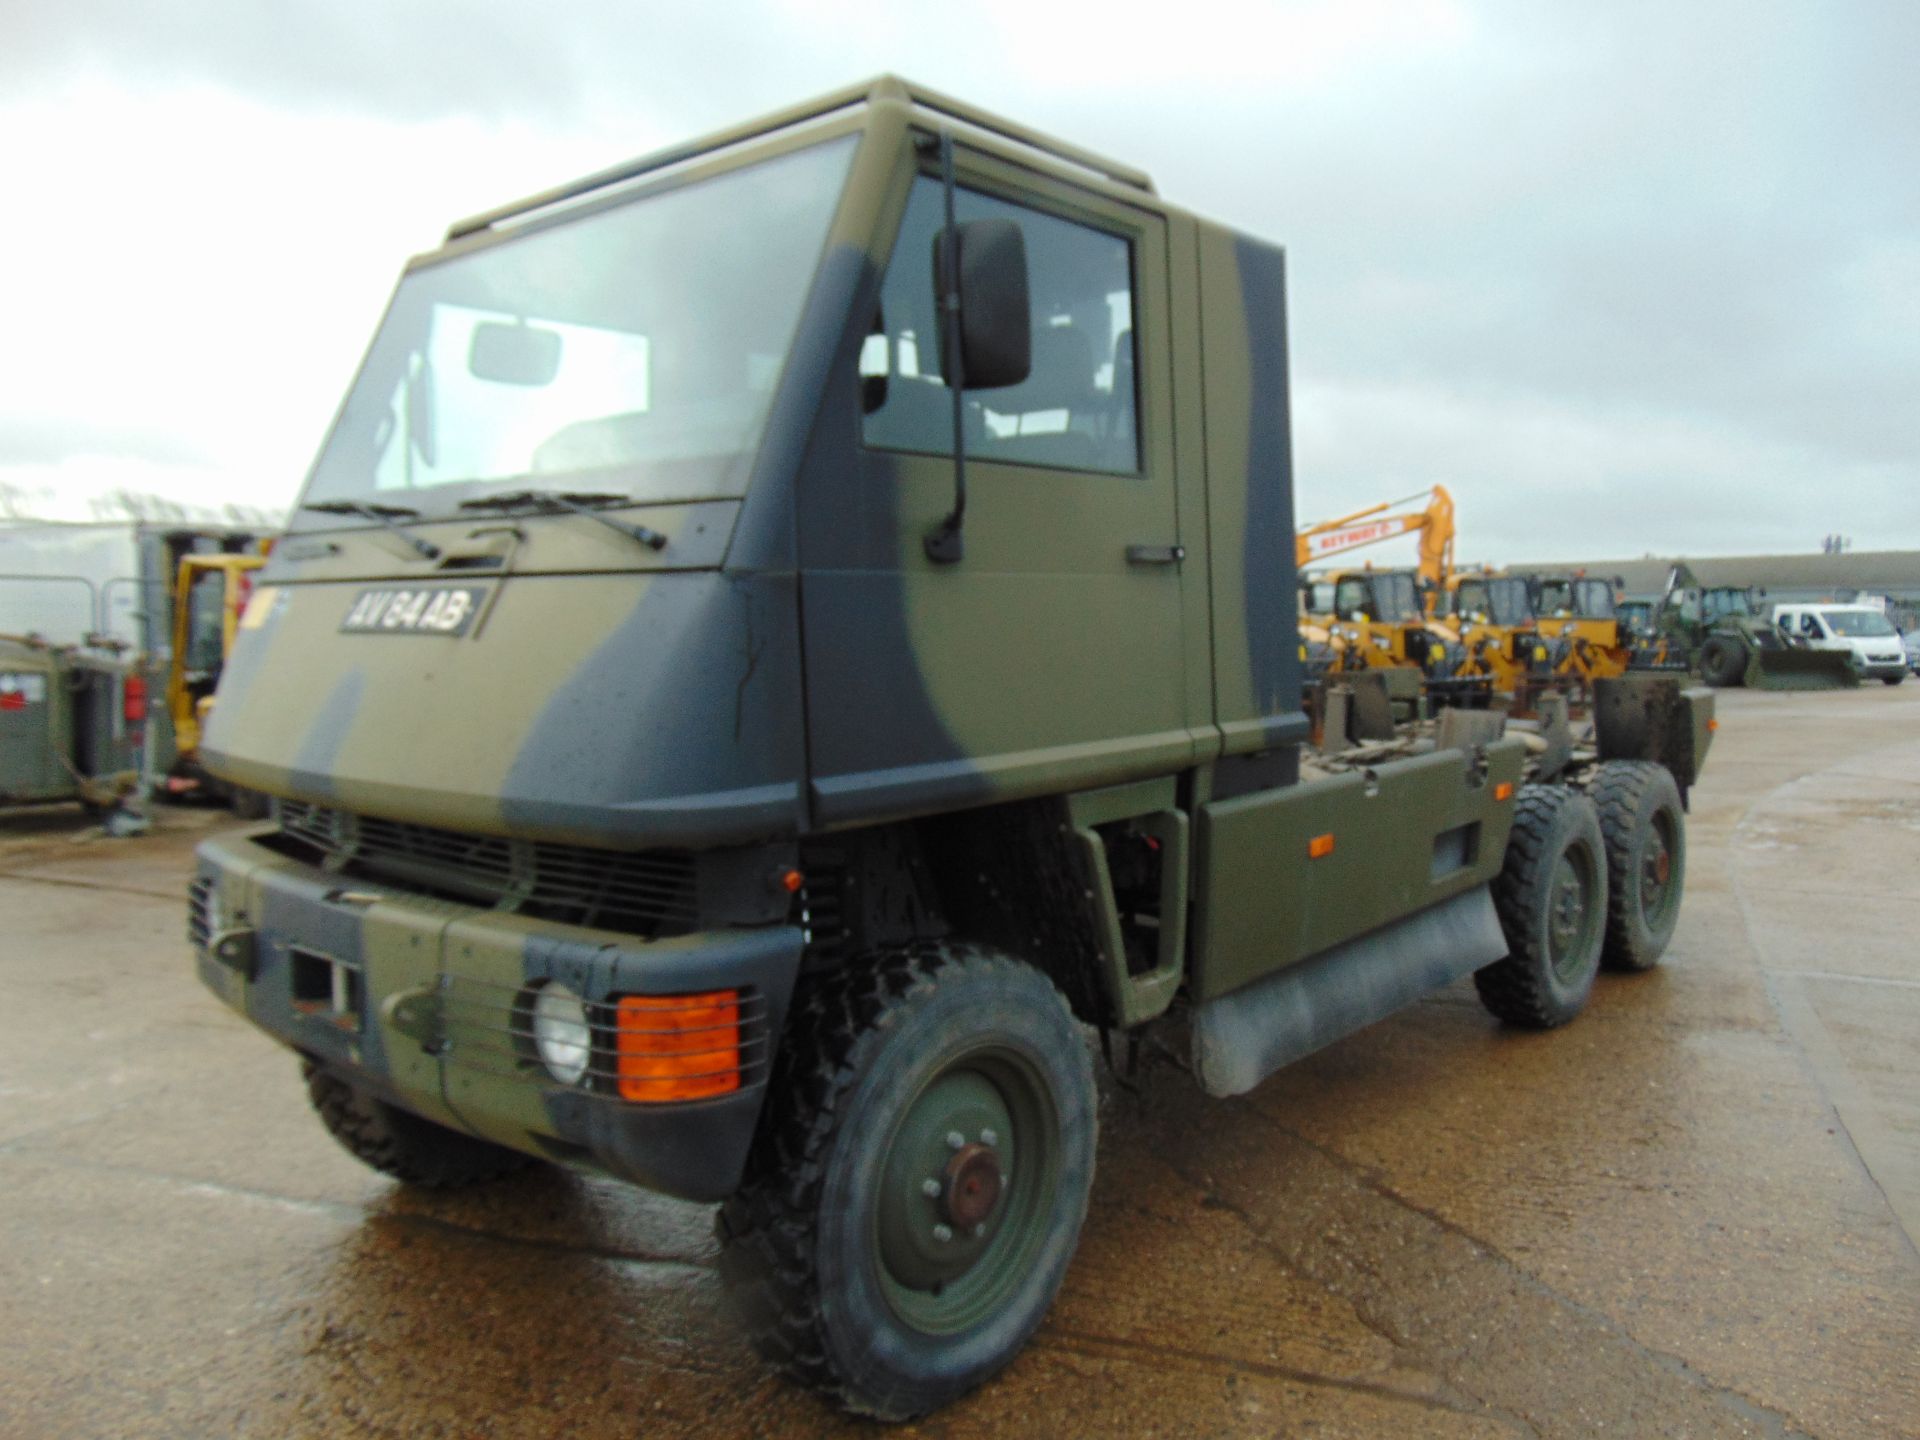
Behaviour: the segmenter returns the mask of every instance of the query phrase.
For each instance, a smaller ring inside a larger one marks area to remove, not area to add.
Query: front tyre
[[[1607,908],[1607,861],[1600,821],[1593,802],[1580,792],[1556,785],[1529,785],[1521,788],[1502,872],[1492,883],[1492,896],[1509,952],[1507,957],[1475,973],[1475,985],[1486,1009],[1507,1023],[1533,1029],[1548,1029],[1572,1020],[1585,1005],[1599,968]]]
[[[1607,761],[1598,767],[1590,792],[1599,815],[1606,851],[1608,874],[1607,922],[1601,962],[1610,970],[1645,971],[1657,963],[1668,946],[1679,918],[1685,875],[1686,848],[1685,817],[1678,786],[1665,766],[1645,761]]]
[[[1702,680],[1710,687],[1723,688],[1741,685],[1748,660],[1741,643],[1727,636],[1712,636],[1702,646],[1699,656],[1699,667]]]
[[[924,1414],[980,1384],[1010,1361],[1038,1326],[1059,1287],[1084,1220],[1094,1163],[1096,1090],[1088,1050],[1064,999],[1046,977],[1009,957],[969,945],[943,943],[883,954],[816,982],[796,1003],[742,1188],[719,1213],[722,1279],[762,1354],[852,1412],[896,1421]]]
[[[535,1162],[527,1155],[453,1130],[386,1103],[308,1062],[301,1063],[310,1102],[334,1140],[364,1163],[410,1185],[428,1189],[454,1189],[482,1183],[523,1169]]]

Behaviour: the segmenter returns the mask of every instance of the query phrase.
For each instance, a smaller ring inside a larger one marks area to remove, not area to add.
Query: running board
[[[1193,1069],[1204,1091],[1218,1098],[1245,1093],[1279,1069],[1396,1012],[1417,999],[1504,957],[1508,951],[1487,887],[1482,886],[1195,1007],[1191,1024]]]

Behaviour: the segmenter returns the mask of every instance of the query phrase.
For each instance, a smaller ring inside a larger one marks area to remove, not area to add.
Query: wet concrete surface
[[[1688,907],[1668,961],[1647,976],[1604,977],[1586,1016],[1549,1036],[1501,1030],[1462,984],[1281,1074],[1240,1102],[1209,1101],[1164,1063],[1104,1096],[1099,1177],[1082,1248],[1055,1309],[1032,1345],[997,1382],[902,1434],[1343,1436],[1920,1436],[1920,827],[1920,686],[1834,694],[1721,696],[1722,727],[1692,814]],[[220,1006],[190,977],[181,900],[192,842],[222,822],[209,812],[171,812],[155,835],[109,843],[47,812],[0,823],[0,1437],[829,1435],[867,1432],[766,1373],[727,1321],[714,1274],[710,1211],[548,1169],[452,1198],[409,1194],[338,1152],[308,1112],[291,1059]]]

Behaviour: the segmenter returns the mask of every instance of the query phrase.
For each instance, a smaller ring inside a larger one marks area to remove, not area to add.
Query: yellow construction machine
[[[174,736],[175,760],[164,785],[175,796],[202,793],[225,800],[243,817],[264,812],[253,792],[237,792],[207,774],[199,763],[199,745],[221,673],[233,646],[241,615],[251,592],[253,575],[266,561],[259,553],[189,553],[180,558],[172,596],[173,628],[166,696]]]

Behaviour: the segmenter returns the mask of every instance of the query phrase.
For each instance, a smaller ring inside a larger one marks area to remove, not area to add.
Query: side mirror
[[[483,322],[474,329],[468,356],[468,369],[475,377],[497,383],[529,387],[545,386],[553,381],[558,372],[562,343],[559,332],[528,325],[499,322]]]
[[[1009,219],[972,221],[940,230],[934,238],[933,270],[936,295],[942,292],[949,246],[956,247],[962,323],[960,350],[966,390],[1000,388],[1025,382],[1031,371],[1031,313],[1024,236],[1018,224]],[[947,372],[947,314],[939,314],[941,377],[951,383]]]

